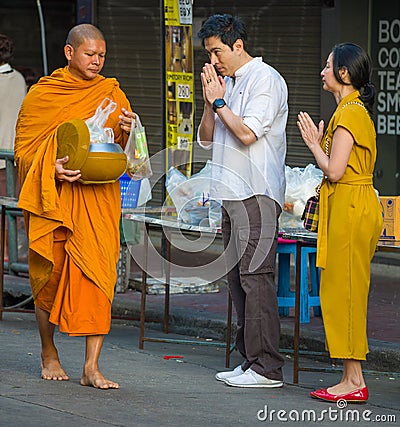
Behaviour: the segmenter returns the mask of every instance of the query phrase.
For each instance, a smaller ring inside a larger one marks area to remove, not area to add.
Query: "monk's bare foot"
[[[119,384],[115,382],[109,380],[105,378],[103,374],[98,370],[90,372],[88,372],[83,374],[81,379],[80,381],[81,385],[88,386],[92,386],[96,388],[103,389],[117,389],[119,388]]]
[[[41,377],[46,380],[65,381],[69,380],[68,376],[62,367],[58,358],[49,358],[51,357],[46,358],[42,357],[42,366],[41,364],[42,372]]]

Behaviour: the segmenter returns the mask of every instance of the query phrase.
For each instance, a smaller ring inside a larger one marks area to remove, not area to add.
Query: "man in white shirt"
[[[14,49],[14,44],[11,38],[4,34],[0,34],[0,149],[8,151],[12,154],[14,146],[15,128],[19,110],[26,93],[26,85],[25,80],[21,73],[12,68],[10,64],[12,60]],[[0,195],[6,195],[6,182],[5,161],[0,159]]]
[[[279,352],[280,327],[275,282],[275,263],[278,229],[278,219],[284,203],[285,185],[286,125],[288,112],[286,83],[280,74],[259,57],[252,58],[246,50],[247,29],[239,18],[227,14],[210,16],[198,33],[211,61],[204,65],[201,75],[204,103],[204,109],[198,132],[198,142],[204,148],[213,148],[213,170],[211,186],[211,196],[222,201],[222,228],[227,264],[229,287],[237,314],[237,326],[236,347],[245,360],[232,371],[217,373],[216,379],[236,387],[261,387],[274,388],[283,386],[282,367],[285,361]]]

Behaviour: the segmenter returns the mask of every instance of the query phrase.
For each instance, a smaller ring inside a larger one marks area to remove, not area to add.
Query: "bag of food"
[[[114,143],[114,136],[112,128],[103,128],[110,114],[115,111],[117,104],[108,98],[104,98],[100,105],[98,106],[94,115],[90,118],[86,120],[86,125],[88,126],[90,135],[90,143]]]
[[[305,168],[296,167],[292,168],[288,166],[285,167],[286,186],[284,207],[279,219],[279,225],[281,229],[300,229],[304,227],[303,222],[301,218],[307,201],[311,196],[315,195],[315,187],[320,183],[323,176],[322,171],[312,164],[308,164]]]
[[[136,113],[135,125],[131,130],[125,149],[125,153],[127,156],[128,164],[127,169],[127,173],[132,179],[137,180],[152,177],[152,172],[148,150],[145,129],[141,123],[139,116]]]

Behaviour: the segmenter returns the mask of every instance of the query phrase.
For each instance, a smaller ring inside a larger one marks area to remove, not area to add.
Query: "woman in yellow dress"
[[[368,398],[368,391],[362,373],[361,361],[365,360],[368,352],[367,333],[367,308],[370,279],[370,265],[382,228],[381,208],[373,184],[373,172],[376,159],[376,133],[370,115],[375,98],[375,89],[370,81],[371,67],[370,59],[363,49],[355,44],[343,43],[334,47],[321,74],[324,89],[334,95],[337,106],[325,132],[323,120],[317,127],[307,113],[299,112],[297,125],[305,142],[325,176],[320,193],[320,217],[318,229],[317,256],[317,266],[321,268],[320,298],[326,337],[326,344],[331,358],[343,359],[343,375],[341,381],[332,387],[311,392],[312,397],[328,401],[346,400],[356,402],[365,402]]]

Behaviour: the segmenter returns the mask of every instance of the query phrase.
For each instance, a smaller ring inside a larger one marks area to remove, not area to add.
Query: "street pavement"
[[[135,322],[114,319],[110,334],[106,337],[100,360],[102,371],[111,379],[120,383],[120,390],[100,390],[79,385],[84,356],[84,338],[56,333],[56,340],[63,366],[70,376],[70,381],[62,382],[40,380],[40,347],[34,314],[5,312],[0,327],[0,426],[66,426],[70,427],[81,426],[180,426],[184,427],[281,425],[320,426],[370,425],[400,426],[400,378],[388,374],[380,373],[366,374],[366,380],[370,394],[369,403],[361,405],[351,404],[340,408],[336,405],[311,399],[308,393],[313,389],[328,386],[337,383],[340,373],[301,372],[298,386],[292,384],[292,372],[293,366],[291,356],[287,353],[284,371],[285,385],[280,389],[243,389],[229,387],[213,378],[215,373],[225,369],[225,356],[223,348],[211,345],[202,345],[146,342],[143,350],[138,350],[138,328]],[[241,360],[236,351],[231,354],[231,366],[235,367]],[[330,367],[327,363],[301,359],[302,363]],[[160,336],[161,331],[156,329],[145,330],[148,336]],[[169,334],[169,338],[186,338],[181,335]],[[168,356],[181,356],[181,358],[168,358]]]
[[[138,317],[140,306],[140,293],[132,289],[116,294],[113,305],[113,320],[110,334],[106,336],[100,360],[100,367],[106,376],[120,384],[119,390],[99,390],[78,384],[84,360],[85,340],[81,337],[72,337],[56,332],[56,340],[62,363],[71,379],[65,382],[45,381],[40,378],[40,343],[34,313],[4,312],[0,327],[0,427],[41,426],[76,427],[107,426],[146,427],[161,426],[192,427],[280,425],[319,426],[371,425],[400,426],[400,337],[398,300],[400,269],[397,256],[388,265],[376,263],[372,265],[371,286],[368,320],[368,332],[370,348],[365,375],[370,394],[368,403],[361,405],[350,404],[343,407],[309,398],[310,390],[337,384],[341,375],[339,371],[331,372],[331,361],[326,357],[302,357],[299,365],[330,369],[330,372],[299,372],[299,384],[293,384],[293,361],[291,352],[285,352],[284,387],[280,389],[243,389],[229,387],[213,378],[216,373],[225,369],[225,348],[214,344],[224,340],[226,329],[227,289],[222,279],[219,292],[188,295],[171,295],[170,334],[163,334],[159,323],[146,323],[146,336],[196,341],[196,344],[146,342],[143,351],[139,349]],[[184,260],[181,253],[175,249],[171,277],[198,276],[193,266],[204,265],[201,271],[209,282],[218,275],[210,266],[213,259],[205,259],[207,252],[193,253]],[[301,344],[303,349],[319,351],[324,349],[323,325],[321,318],[312,316],[310,323],[301,325]],[[5,288],[6,305],[10,305],[30,294],[29,284],[26,278],[6,275]],[[162,319],[164,304],[164,295],[147,295],[146,318]],[[281,318],[282,330],[281,349],[291,348],[293,343],[293,315]],[[149,269],[154,277],[162,276],[159,260],[149,259]],[[233,350],[229,366],[233,368],[241,362],[239,354]],[[139,269],[132,262],[131,277],[138,276]],[[138,255],[133,259],[140,260],[142,247],[137,244]]]

